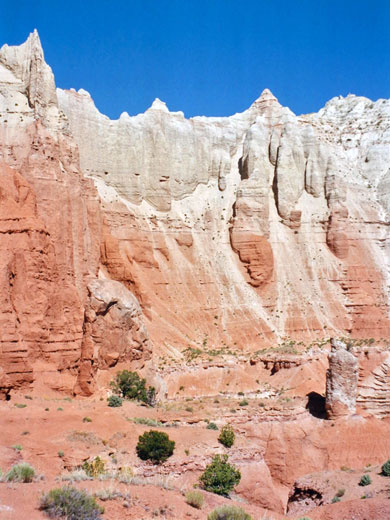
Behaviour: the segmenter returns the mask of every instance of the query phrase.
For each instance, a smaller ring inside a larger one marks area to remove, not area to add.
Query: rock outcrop
[[[364,412],[380,418],[388,417],[390,413],[390,353],[380,348],[371,347],[367,347],[360,352],[358,357],[359,363],[359,378],[357,404]]]
[[[14,388],[40,382],[52,388],[72,393],[81,368],[82,347],[84,342],[84,316],[88,301],[87,285],[98,276],[103,222],[98,195],[92,181],[84,177],[80,169],[77,146],[71,137],[66,117],[58,106],[53,74],[44,59],[38,35],[35,31],[22,46],[16,47],[3,46],[0,51],[0,174],[1,178],[0,201],[0,295],[0,363],[2,370],[0,388]]]
[[[196,117],[187,120],[182,112],[171,112],[159,99],[143,114],[131,117],[125,113],[113,121],[99,113],[87,91],[56,91],[52,71],[45,61],[36,31],[20,47],[3,46],[0,52],[0,150],[3,208],[1,215],[0,266],[3,304],[0,310],[2,330],[0,359],[6,376],[14,386],[33,382],[39,373],[60,390],[92,392],[95,369],[109,367],[116,357],[142,363],[150,357],[149,341],[138,338],[142,320],[115,306],[104,316],[91,314],[91,281],[98,279],[119,282],[139,300],[155,353],[178,352],[189,346],[238,348],[251,352],[287,337],[308,342],[329,336],[388,337],[390,292],[389,215],[390,102],[350,96],[331,100],[316,114],[296,116],[266,89],[247,111],[228,117]]]
[[[98,370],[106,369],[124,361],[130,362],[134,368],[142,368],[145,361],[151,359],[151,347],[146,329],[144,325],[142,313],[138,300],[124,285],[117,281],[96,279],[88,284],[89,298],[85,308],[84,332],[79,375],[76,390],[85,395],[91,395],[95,389],[95,375]]]
[[[326,400],[325,404],[327,413],[329,419],[333,419],[353,415],[356,411],[356,403],[358,379],[358,362],[355,356],[347,350],[346,345],[341,341],[331,339],[331,351],[329,355],[329,368],[327,372],[326,387]]]
[[[146,113],[131,117],[125,114],[113,121],[99,113],[88,93],[57,90],[59,103],[69,120],[70,128],[79,146],[82,170],[97,186],[111,237],[107,250],[115,244],[112,263],[108,254],[106,266],[135,290],[148,314],[151,335],[157,344],[164,343],[180,348],[183,343],[198,344],[207,336],[209,344],[239,344],[251,349],[287,336],[305,340],[350,334],[354,337],[386,337],[389,324],[389,231],[385,198],[389,148],[388,136],[390,103],[384,100],[374,102],[353,96],[332,100],[317,114],[297,117],[266,90],[247,111],[227,118],[197,117],[187,120],[181,112],[172,112],[157,99]]]

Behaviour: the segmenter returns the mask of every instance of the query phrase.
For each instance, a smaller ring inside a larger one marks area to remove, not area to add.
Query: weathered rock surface
[[[84,333],[81,351],[81,358],[78,382],[76,389],[84,395],[91,395],[95,389],[95,375],[98,369],[106,369],[115,365],[119,362],[132,362],[133,367],[142,368],[145,361],[151,358],[151,347],[138,300],[124,285],[117,281],[96,279],[88,284],[89,298],[85,308]]]
[[[329,419],[352,415],[356,412],[356,403],[358,379],[358,362],[355,356],[347,350],[346,345],[341,341],[331,339],[331,351],[328,356],[329,362],[329,368],[327,372],[326,387],[326,408],[327,414]]]
[[[188,120],[180,112],[172,113],[159,99],[143,114],[131,117],[124,113],[114,122],[98,112],[89,94],[84,91],[58,91],[59,103],[69,119],[70,128],[78,144],[83,172],[94,180],[102,200],[103,211],[112,237],[107,245],[106,268],[135,290],[148,314],[150,333],[158,346],[164,343],[180,348],[183,343],[202,342],[206,335],[210,344],[240,344],[250,348],[286,336],[307,340],[316,337],[351,335],[355,337],[386,337],[389,325],[389,237],[388,216],[384,193],[388,193],[389,118],[390,104],[387,100],[371,101],[353,96],[332,100],[317,114],[297,117],[266,90],[246,112],[225,118],[196,117]]]
[[[0,52],[0,158],[4,165],[5,214],[16,210],[15,219],[2,219],[5,230],[1,237],[4,304],[0,316],[3,326],[1,359],[7,376],[16,384],[34,380],[36,373],[46,374],[53,386],[63,389],[92,387],[92,359],[100,359],[98,367],[108,367],[118,352],[119,359],[150,355],[150,347],[138,350],[137,327],[113,313],[90,322],[88,284],[96,278],[119,281],[139,299],[156,352],[169,352],[174,356],[191,344],[209,348],[233,346],[252,352],[287,336],[306,341],[330,336],[387,337],[389,328],[389,211],[390,103],[351,96],[331,100],[318,114],[296,116],[266,89],[247,111],[230,117],[186,119],[181,112],[170,112],[164,103],[157,99],[145,113],[131,117],[124,113],[115,122],[99,113],[87,91],[56,91],[51,68],[45,63],[37,32],[19,47],[3,46]],[[126,334],[128,324],[136,336],[133,343]],[[103,346],[104,337],[123,346]],[[92,342],[101,355],[91,357]],[[52,375],[61,370],[61,378]]]
[[[379,348],[369,347],[360,352],[358,356],[359,366],[359,378],[357,404],[362,410],[377,417],[388,417],[390,413],[390,353]]]
[[[92,181],[81,174],[77,147],[70,136],[66,117],[58,107],[53,75],[49,66],[45,63],[38,35],[35,31],[24,44],[18,47],[3,46],[0,51],[0,286],[0,362],[6,383],[0,383],[1,388],[21,386],[39,381],[54,389],[72,392],[76,379],[81,380],[80,363],[84,334],[84,316],[88,297],[87,284],[98,275],[103,217],[100,210],[100,202]]]

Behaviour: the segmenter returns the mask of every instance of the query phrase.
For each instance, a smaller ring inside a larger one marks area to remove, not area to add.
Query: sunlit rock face
[[[346,345],[341,341],[331,339],[331,351],[328,358],[329,362],[329,368],[327,372],[326,387],[326,409],[328,418],[333,419],[341,417],[347,417],[356,413],[356,404],[358,381],[358,359],[348,350]]]
[[[16,47],[3,46],[0,52],[0,93],[1,227],[0,244],[2,349],[0,354],[5,393],[10,385],[36,381],[38,376],[55,388],[91,393],[97,371],[127,359],[141,365],[151,357],[150,335],[155,351],[174,355],[190,345],[201,344],[208,348],[234,347],[252,352],[287,337],[307,342],[328,336],[387,337],[389,328],[390,103],[351,96],[333,99],[316,114],[296,116],[266,89],[247,111],[228,117],[196,117],[187,120],[182,112],[172,112],[158,99],[145,113],[131,117],[125,113],[113,121],[98,112],[88,92],[56,90],[52,71],[45,62],[37,33],[33,33],[23,45]],[[119,282],[139,300],[146,323],[114,305],[107,310],[113,315],[91,317],[91,282],[96,279]],[[114,338],[120,346],[110,347],[106,338]]]
[[[38,35],[35,31],[22,46],[16,47],[3,46],[0,51],[0,296],[1,301],[0,310],[0,394],[5,395],[10,389],[32,384],[73,393],[80,370],[82,348],[85,332],[85,310],[88,299],[87,284],[98,276],[103,222],[98,194],[91,180],[81,173],[77,145],[71,137],[67,118],[58,106],[53,74],[45,62]]]
[[[131,117],[125,113],[113,121],[99,113],[88,93],[58,90],[59,105],[68,118],[71,131],[78,145],[83,173],[94,180],[100,195],[108,233],[104,246],[104,266],[109,275],[132,287],[140,299],[147,316],[149,329],[157,344],[181,348],[196,341],[215,346],[238,345],[245,349],[257,349],[284,336],[309,342],[315,338],[346,335],[380,338],[388,336],[389,267],[390,103],[386,99],[375,102],[354,96],[333,99],[317,114],[295,116],[288,108],[282,107],[267,89],[245,113],[223,118],[195,117],[187,120],[181,112],[170,112],[165,104],[157,99],[144,114]]]

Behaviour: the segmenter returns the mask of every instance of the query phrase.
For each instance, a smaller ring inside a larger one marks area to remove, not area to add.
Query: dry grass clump
[[[188,504],[195,508],[200,509],[202,508],[204,502],[204,498],[203,494],[199,491],[195,490],[192,490],[187,492],[185,496],[186,502]]]

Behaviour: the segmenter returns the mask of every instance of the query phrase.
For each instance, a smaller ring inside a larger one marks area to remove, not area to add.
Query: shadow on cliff
[[[318,393],[313,391],[307,394],[308,400],[306,407],[310,414],[317,418],[321,419],[325,419],[326,417],[325,401],[325,397]]]

